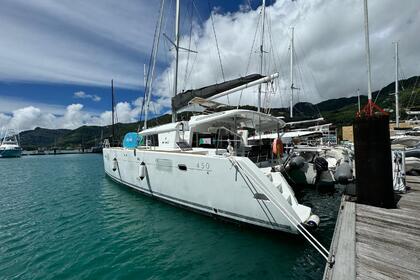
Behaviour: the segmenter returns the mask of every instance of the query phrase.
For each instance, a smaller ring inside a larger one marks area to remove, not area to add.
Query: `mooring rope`
[[[299,233],[301,233],[308,242],[321,254],[331,266],[334,262],[333,258],[330,258],[329,252],[311,233],[304,227],[301,224],[288,210],[274,200],[273,201],[273,205],[280,210],[280,211],[286,218],[291,224],[295,226]],[[237,166],[239,171],[239,169],[246,173],[247,172],[240,164],[237,160],[230,156],[229,158],[233,165]],[[267,190],[270,196],[274,197],[270,190]],[[254,187],[255,189],[255,184]]]

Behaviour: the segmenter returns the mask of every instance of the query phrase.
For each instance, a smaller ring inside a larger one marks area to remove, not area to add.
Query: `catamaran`
[[[18,134],[17,134],[12,130],[6,130],[6,132],[0,144],[0,157],[5,158],[16,157],[20,157],[22,153],[22,149],[19,144],[18,138]]]
[[[249,87],[262,84],[278,77],[278,74],[267,76],[253,75],[202,88],[177,94],[177,82],[178,64],[176,62],[174,80],[174,96],[172,100],[172,123],[162,125],[126,134],[122,147],[112,147],[105,142],[103,153],[104,168],[107,175],[115,181],[145,194],[175,205],[221,219],[297,234],[309,235],[307,228],[318,227],[319,217],[313,214],[310,207],[300,204],[296,198],[292,189],[281,173],[279,164],[280,149],[273,149],[271,145],[248,145],[249,133],[261,133],[269,131],[279,131],[285,124],[282,120],[259,111],[236,109],[193,116],[187,121],[178,121],[176,113],[183,107],[189,106],[193,102],[201,104],[213,102],[208,99],[219,97]],[[174,48],[178,62],[179,40],[179,0],[176,1],[175,39]]]

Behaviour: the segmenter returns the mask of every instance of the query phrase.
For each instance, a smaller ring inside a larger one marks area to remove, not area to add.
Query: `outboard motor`
[[[339,182],[341,184],[346,184],[350,183],[353,179],[353,171],[351,166],[349,162],[347,161],[342,161],[337,167],[334,176],[335,180]]]
[[[334,185],[334,179],[331,173],[328,168],[328,162],[325,158],[321,157],[316,157],[314,161],[314,167],[316,171],[316,177],[315,181],[318,187],[324,187],[322,188],[329,187],[333,187]]]
[[[291,159],[289,163],[289,167],[291,170],[295,169],[299,169],[303,167],[305,163],[305,159],[301,156],[296,156],[292,158]]]
[[[321,157],[316,157],[314,161],[314,165],[317,172],[318,173],[325,171],[328,171],[328,162],[325,158]]]

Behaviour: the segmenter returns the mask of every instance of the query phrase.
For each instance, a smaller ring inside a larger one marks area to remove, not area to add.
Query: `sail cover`
[[[240,86],[254,81],[264,77],[259,74],[252,74],[247,76],[231,80],[218,84],[216,84],[197,89],[188,90],[178,94],[172,98],[172,109],[176,111],[184,107],[186,107],[193,98],[198,97],[206,99],[218,94],[226,91]]]

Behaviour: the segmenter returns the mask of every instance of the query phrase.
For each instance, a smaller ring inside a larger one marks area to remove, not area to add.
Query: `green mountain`
[[[63,129],[52,129],[38,128],[20,133],[20,138],[21,144],[24,149],[29,150],[40,148],[87,148],[98,145],[102,138],[109,138],[112,133],[111,126],[83,126],[73,130]],[[297,103],[294,107],[295,115],[293,121],[323,116],[326,122],[330,122],[338,126],[351,124],[358,109],[357,100],[357,96],[351,96],[323,101],[317,104],[313,104],[306,102]],[[420,108],[420,102],[420,87],[417,82],[420,78],[416,76],[399,82],[401,116],[404,120],[407,116],[404,109],[410,107]],[[395,96],[390,94],[394,93],[394,83],[391,83],[380,90],[373,93],[373,100],[376,100],[376,104],[391,113],[391,119],[395,119]],[[119,123],[115,125],[115,138],[120,142],[126,133],[130,131],[136,131],[142,122],[135,122],[137,123],[123,124]],[[148,121],[148,127],[171,122],[171,116],[167,114]],[[284,116],[286,121],[290,121],[288,118],[288,108],[273,108],[270,113],[275,116]],[[367,100],[367,96],[361,96],[361,104],[362,108],[366,104]],[[191,113],[184,113],[179,116],[180,119],[188,119]],[[240,108],[246,109],[257,110],[254,106],[244,106]],[[223,111],[234,107],[224,107]]]

